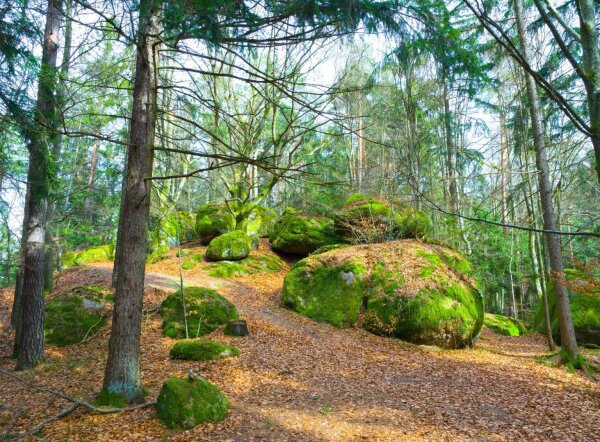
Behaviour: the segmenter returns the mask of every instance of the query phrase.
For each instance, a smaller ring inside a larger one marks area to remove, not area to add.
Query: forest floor
[[[172,376],[184,377],[190,368],[218,386],[230,400],[229,417],[223,422],[207,424],[188,431],[170,431],[161,424],[152,408],[119,414],[101,415],[78,411],[26,439],[56,441],[184,441],[195,440],[248,441],[253,440],[332,441],[379,440],[383,441],[460,440],[493,441],[523,440],[532,441],[600,441],[600,385],[578,373],[570,374],[563,368],[550,368],[538,362],[547,352],[543,337],[535,333],[520,337],[504,337],[485,330],[473,348],[451,351],[413,345],[394,339],[375,336],[360,329],[340,330],[330,325],[315,322],[282,307],[278,298],[285,272],[224,279],[208,277],[202,264],[183,273],[186,284],[215,288],[237,306],[242,317],[248,321],[251,336],[240,338],[226,336],[218,329],[209,338],[239,347],[241,356],[205,363],[169,359],[169,349],[175,341],[161,335],[161,318],[155,311],[165,296],[179,285],[177,261],[172,254],[167,260],[148,266],[142,341],[142,379],[153,399],[159,392],[163,381]],[[19,373],[27,381],[91,402],[101,387],[110,329],[110,321],[86,343],[64,347],[46,346],[47,362],[33,370]],[[22,432],[67,408],[70,403],[21,384],[0,372],[0,431]],[[110,285],[111,262],[68,270],[58,276],[56,292],[84,284]],[[14,362],[10,357],[13,335],[9,325],[12,290],[0,291],[0,368],[13,371]]]

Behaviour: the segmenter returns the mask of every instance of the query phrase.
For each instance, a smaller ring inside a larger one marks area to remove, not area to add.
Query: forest
[[[583,0],[0,0],[0,441],[168,441],[201,440],[238,441],[600,441],[600,1]]]

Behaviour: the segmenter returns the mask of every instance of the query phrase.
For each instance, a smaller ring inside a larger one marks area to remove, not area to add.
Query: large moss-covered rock
[[[186,337],[185,326],[187,318],[188,337],[193,338],[205,335],[212,332],[221,325],[239,317],[236,307],[216,291],[211,289],[199,287],[185,287],[183,296],[181,290],[168,296],[161,305],[160,311],[163,318],[162,328],[165,335],[174,338],[181,338]],[[184,317],[184,302],[187,315]]]
[[[196,219],[196,233],[202,244],[207,245],[210,241],[218,236],[231,231],[235,229],[235,218],[232,213],[226,205],[222,203],[210,203],[202,206],[197,210]]]
[[[527,333],[527,327],[523,322],[515,318],[507,317],[502,315],[486,313],[484,319],[484,325],[489,329],[496,333],[508,336],[519,336]]]
[[[46,342],[53,345],[62,346],[78,343],[104,325],[104,308],[106,301],[112,298],[108,291],[101,287],[90,285],[75,288],[62,295],[47,302],[45,316],[44,329]]]
[[[170,350],[170,354],[174,359],[193,360],[203,360],[201,361],[220,359],[233,356],[237,356],[241,353],[238,348],[217,342],[205,339],[184,339],[176,342]]]
[[[335,217],[335,232],[350,242],[358,244],[363,243],[374,243],[387,241],[400,238],[420,238],[430,231],[431,225],[429,219],[420,212],[406,204],[392,203],[383,198],[371,197],[361,194],[353,194],[345,202],[341,210]]]
[[[262,238],[269,237],[273,231],[274,226],[277,220],[277,214],[274,210],[261,206],[257,206],[251,213],[248,218],[246,226],[246,231],[249,236]]]
[[[281,217],[274,226],[273,232],[270,237],[270,242],[273,249],[288,253],[302,255],[306,255],[326,245],[337,244],[345,241],[334,233],[333,220],[327,218],[310,216],[300,213],[294,209],[289,208],[284,211]]]
[[[447,348],[458,348],[471,344],[480,331],[483,320],[482,299],[475,282],[469,276],[459,273],[449,261],[450,256],[455,264],[465,259],[459,254],[448,248],[432,246],[411,239],[380,244],[352,246],[313,255],[298,262],[285,278],[282,296],[284,304],[311,318],[331,323],[339,327],[349,327],[358,323],[367,330],[377,334],[396,337],[419,344],[436,345]]]
[[[156,262],[164,257],[168,253],[169,249],[178,243],[183,243],[194,240],[196,236],[195,226],[196,222],[196,214],[185,211],[175,211],[153,217],[151,221],[152,227],[149,234],[149,255],[147,259],[150,262]]]
[[[576,271],[568,271],[567,274],[568,285],[570,294],[570,304],[576,338],[579,344],[589,344],[600,345],[600,294],[597,289],[587,286],[584,281]],[[556,341],[560,343],[560,326],[555,298],[551,282],[547,283],[548,291],[548,302],[552,332]],[[545,333],[543,308],[543,303],[540,301],[537,306],[534,321],[534,325],[537,331],[541,333]]]
[[[245,232],[237,230],[223,234],[211,240],[206,251],[206,258],[213,261],[235,260],[239,260],[247,257],[250,253],[252,245],[251,240]]]
[[[192,379],[183,379],[171,378],[164,383],[157,399],[156,409],[158,417],[169,429],[190,429],[204,422],[219,421],[226,418],[228,411],[228,401],[224,394],[214,385],[202,378],[196,376]]]
[[[66,269],[82,265],[105,261],[110,261],[114,260],[115,247],[112,243],[100,246],[94,247],[85,250],[65,252],[62,256],[62,267]]]

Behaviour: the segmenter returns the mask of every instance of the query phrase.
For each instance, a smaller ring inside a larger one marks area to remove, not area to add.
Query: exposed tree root
[[[43,387],[39,387],[28,381],[6,370],[0,368],[0,373],[10,377],[31,388],[40,392],[47,393],[72,403],[71,405],[58,414],[47,419],[23,433],[15,434],[7,434],[2,436],[8,436],[8,440],[19,440],[29,435],[34,434],[41,430],[48,424],[68,416],[78,408],[82,407],[93,413],[102,414],[107,414],[133,411],[150,407],[155,405],[157,401],[150,401],[130,407],[122,408],[100,408],[93,405],[88,402],[71,397],[60,392]]]

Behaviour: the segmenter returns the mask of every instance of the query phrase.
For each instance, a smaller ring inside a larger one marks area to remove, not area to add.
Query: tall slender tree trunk
[[[66,81],[68,76],[70,64],[72,39],[72,0],[65,0],[65,15],[66,19],[64,35],[65,37],[61,69],[56,97],[57,121],[62,123],[64,119],[62,114],[64,110],[66,89]],[[53,223],[55,205],[53,201],[49,201],[48,206],[45,238],[45,253],[44,288],[48,291],[52,291],[54,287],[54,276],[57,248],[53,238]],[[62,129],[57,131],[53,140],[52,159],[57,169],[59,167],[62,147],[63,133]]]
[[[62,17],[62,4],[60,0],[49,0],[48,5],[41,65],[35,114],[35,124],[29,138],[29,157],[28,182],[30,189],[27,211],[27,225],[25,236],[23,262],[23,282],[21,298],[21,332],[19,338],[17,362],[17,370],[35,367],[44,357],[44,251],[49,179],[49,146],[51,142],[52,130],[55,126],[55,95],[57,74],[56,69],[59,30]]]
[[[507,183],[507,171],[506,171],[508,160],[508,145],[506,133],[506,125],[503,102],[501,97],[499,97],[500,137],[500,146],[501,190],[501,201],[502,213],[501,215],[502,223],[506,224],[508,220],[508,206]],[[508,226],[503,228],[505,234],[508,233]]]
[[[584,75],[586,79],[585,83],[590,121],[591,140],[594,148],[596,165],[595,166],[599,182],[600,180],[600,39],[598,29],[596,28],[597,14],[597,3],[593,0],[577,0],[576,2],[580,23],[580,32]]]
[[[87,183],[87,187],[86,189],[88,193],[85,199],[84,204],[84,210],[85,216],[89,221],[92,217],[93,209],[93,201],[91,193],[92,193],[95,178],[95,174],[97,166],[98,154],[98,141],[95,137],[92,143],[92,148],[90,154],[90,167],[88,175]]]
[[[148,222],[151,192],[151,182],[153,159],[153,148],[156,124],[156,106],[159,34],[160,30],[160,2],[156,0],[141,0],[131,123],[130,129],[122,208],[119,222],[120,236],[117,247],[116,293],[108,358],[105,373],[103,388],[108,394],[121,396],[129,402],[144,401],[140,372],[140,343],[145,264],[147,250]]]
[[[547,155],[542,127],[540,107],[534,79],[530,74],[524,72],[528,97],[536,161],[538,172],[538,182],[544,229],[550,231],[557,230],[556,218],[552,196],[552,190],[549,176]],[[570,302],[566,286],[560,239],[558,235],[550,233],[545,233],[546,242],[550,263],[560,325],[561,345],[572,357],[578,356],[578,350],[570,307]],[[528,43],[525,29],[522,0],[514,0],[515,14],[521,49],[526,62],[530,61]]]

